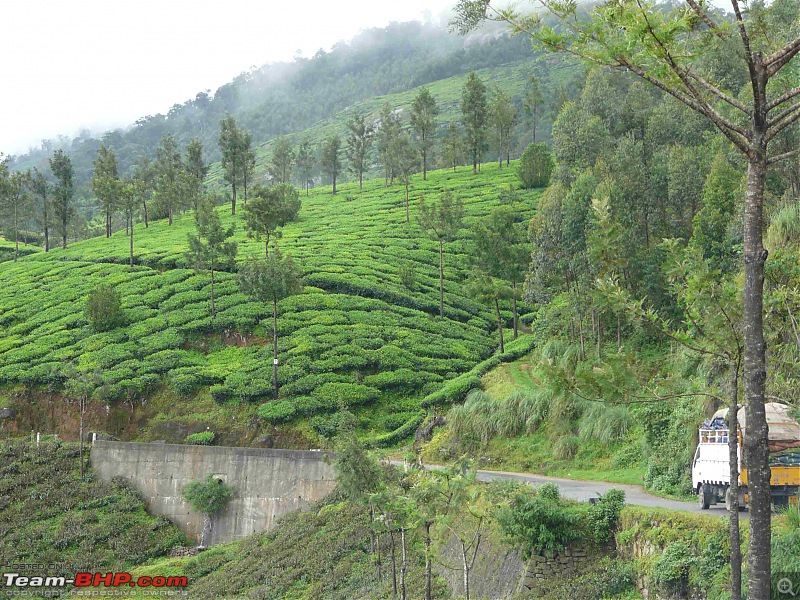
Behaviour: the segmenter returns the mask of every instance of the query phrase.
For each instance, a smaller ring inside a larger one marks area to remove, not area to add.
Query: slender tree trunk
[[[469,583],[469,568],[467,554],[467,550],[463,542],[459,542],[461,543],[462,556],[463,568],[463,581],[465,597],[465,600],[469,600],[470,596]]]
[[[406,600],[406,577],[407,563],[405,526],[401,530],[401,561],[400,582],[401,600]]]
[[[731,600],[741,600],[742,582],[742,565],[741,542],[739,523],[739,488],[738,481],[739,477],[738,428],[738,374],[739,366],[738,362],[732,365],[730,406],[727,419],[729,431],[728,438],[730,474],[730,485],[728,490],[730,511],[730,521],[729,525],[731,552],[730,558],[731,570]]]
[[[46,225],[44,228],[45,246],[45,252],[49,252],[49,229]],[[45,214],[45,218],[46,220],[46,216]]]
[[[502,319],[499,307],[499,303],[497,298],[495,298],[495,304],[496,312],[498,320],[498,327],[500,346],[500,352],[503,353],[504,351],[504,344],[502,323]]]
[[[147,228],[149,227],[148,214],[147,204],[146,200],[143,200],[143,214],[145,227]]]
[[[333,183],[332,181],[333,185],[332,193],[334,196],[337,192],[336,183],[336,173],[334,173],[332,177]]]
[[[211,309],[212,321],[215,316],[215,285],[214,270],[212,267],[211,272]]]
[[[409,213],[409,187],[408,180],[406,180],[405,190],[405,194],[406,216],[406,220],[407,224],[410,220]]]
[[[396,567],[396,561],[395,546],[394,533],[390,528],[389,533],[390,533],[391,551],[392,571],[393,593],[393,597],[396,598],[398,593],[398,587]]]
[[[83,399],[79,399],[79,450],[80,472],[80,476],[82,480],[84,476],[84,456],[83,443],[84,421],[84,414],[85,408]]]
[[[173,208],[171,203],[168,207],[168,222],[170,226],[173,224]]]
[[[231,204],[232,210],[232,215],[236,214],[237,191],[235,183],[232,184],[232,185],[232,206]]]
[[[750,503],[750,538],[748,556],[748,570],[749,574],[748,597],[752,600],[770,600],[771,554],[771,500],[768,434],[764,405],[766,370],[763,324],[763,297],[764,267],[767,257],[762,238],[762,219],[766,166],[766,146],[763,135],[756,126],[748,168],[744,223],[745,282],[743,300],[744,358],[744,387],[747,427],[744,440],[744,452],[748,475],[748,492]],[[765,116],[757,114],[754,121],[765,121]]]
[[[498,149],[498,157],[499,155],[498,162],[499,170],[502,170],[503,164],[503,142],[502,135],[499,136]]]
[[[431,592],[432,583],[431,538],[430,529],[432,524],[430,521],[425,521],[425,549],[426,554],[425,573],[425,600],[431,600],[432,597]]]
[[[621,317],[619,313],[618,312],[616,316],[617,318],[617,336],[618,350],[621,350]]]
[[[129,240],[130,248],[130,266],[133,267],[134,265],[134,231],[133,216],[133,212],[131,211],[129,212],[130,230],[130,236]]]
[[[423,180],[427,180],[427,143],[426,136],[423,132],[422,138],[422,142],[423,164]]]
[[[439,241],[439,272],[440,294],[440,317],[443,317],[443,253],[443,241],[441,238]]]
[[[19,253],[19,237],[18,233],[17,212],[17,206],[18,202],[15,200],[14,207],[14,220],[15,242],[15,247],[14,262],[17,262],[18,257]]]
[[[203,516],[203,527],[201,533],[200,547],[206,547],[206,542],[207,538],[210,534],[212,529],[212,519],[211,515],[205,514]]]
[[[597,324],[597,357],[600,361],[602,352],[601,348],[602,342],[601,313],[602,312],[598,312],[596,320]]]
[[[512,288],[514,292],[514,296],[512,300],[513,322],[513,338],[515,341],[518,337],[518,314],[516,294],[517,285],[515,279],[512,283]]]
[[[363,170],[362,168],[359,172],[359,189],[362,190],[363,188]]]
[[[277,399],[279,390],[278,385],[277,373],[278,367],[277,330],[277,299],[274,295],[273,300],[273,386],[275,399]]]
[[[63,209],[64,210],[62,220],[62,248],[65,249],[67,248],[68,222],[68,203],[65,199]]]

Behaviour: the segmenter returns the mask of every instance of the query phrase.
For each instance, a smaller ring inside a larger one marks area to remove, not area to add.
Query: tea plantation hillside
[[[473,260],[470,227],[500,203],[500,193],[516,183],[514,170],[489,164],[476,176],[467,168],[429,173],[428,182],[413,176],[411,188],[411,222],[405,223],[405,189],[398,184],[385,188],[382,180],[367,181],[362,192],[353,184],[344,184],[338,196],[319,188],[305,198],[297,221],[284,228],[280,249],[291,254],[304,274],[305,290],[279,303],[279,381],[283,400],[270,422],[311,417],[317,433],[326,430],[326,416],[343,406],[357,410],[361,433],[379,435],[420,419],[420,399],[492,355],[497,344],[496,320],[488,308],[466,297],[462,284]],[[210,316],[210,276],[187,269],[187,235],[195,230],[194,217],[186,212],[170,226],[165,220],[135,227],[135,268],[127,266],[129,240],[124,231],[20,259],[0,265],[0,400],[24,414],[35,393],[59,393],[69,362],[82,371],[97,370],[103,382],[94,411],[102,414],[102,405],[140,407],[155,397],[168,408],[198,406],[189,413],[211,413],[224,408],[226,421],[253,416],[255,407],[271,398],[271,335],[265,336],[262,321],[271,315],[271,307],[250,301],[238,289],[235,273],[219,273],[216,286],[217,318]],[[423,235],[414,218],[419,197],[435,201],[445,189],[463,201],[467,215],[456,242],[445,244],[445,319],[438,317],[438,245]],[[104,333],[93,333],[84,315],[86,294],[100,283],[113,285],[121,297],[127,325]],[[263,243],[247,238],[238,216],[232,218],[228,207],[218,209],[224,225],[235,224],[240,260],[264,252]],[[536,191],[513,194],[521,219],[531,218]]]
[[[82,567],[105,571],[118,571],[163,555],[172,547],[187,543],[184,535],[166,519],[148,516],[138,493],[124,485],[95,481],[90,474],[82,480],[79,476],[78,448],[76,444],[65,444],[49,441],[38,446],[29,442],[18,441],[11,443],[0,443],[0,568],[9,573],[19,564],[53,565],[43,576],[71,576]]]

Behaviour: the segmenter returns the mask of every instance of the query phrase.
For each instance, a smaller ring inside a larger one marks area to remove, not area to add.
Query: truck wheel
[[[710,492],[708,484],[703,484],[699,486],[698,493],[699,505],[702,510],[706,510],[709,509],[710,503]]]

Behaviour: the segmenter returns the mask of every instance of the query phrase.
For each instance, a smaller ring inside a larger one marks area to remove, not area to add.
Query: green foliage
[[[544,144],[539,143],[529,144],[523,153],[517,167],[517,174],[523,188],[534,188],[547,187],[550,182],[551,175],[555,166],[553,156]]]
[[[269,424],[273,425],[287,421],[291,419],[296,414],[297,410],[294,404],[290,401],[284,400],[268,402],[258,407],[258,416]]]
[[[235,489],[220,479],[214,477],[213,474],[208,474],[204,480],[200,481],[192,481],[185,486],[182,493],[182,498],[195,510],[205,515],[212,516],[222,509],[235,494]]]
[[[521,548],[523,555],[526,559],[535,553],[559,551],[574,542],[586,538],[585,524],[586,520],[586,508],[559,498],[557,486],[553,489],[546,484],[537,490],[536,494],[520,493],[514,498],[510,505],[499,510],[497,516],[498,523],[502,532],[512,544]]]
[[[619,522],[621,512],[625,503],[625,495],[624,491],[616,489],[611,489],[605,494],[600,496],[599,500],[595,504],[591,505],[588,512],[589,522],[589,526],[594,540],[600,543],[605,543],[611,540]]]
[[[683,593],[688,586],[690,570],[695,566],[697,559],[688,544],[683,541],[677,541],[668,545],[662,554],[656,558],[651,567],[650,574],[654,584],[666,593]]]
[[[213,445],[216,437],[214,431],[203,431],[187,435],[185,441],[190,444],[208,446]]]
[[[278,240],[281,236],[279,228],[296,219],[301,206],[298,192],[293,186],[282,183],[269,188],[259,185],[254,186],[251,190],[251,196],[243,215],[248,235],[260,241],[263,236],[265,239],[265,249],[267,255],[271,237]]]
[[[113,330],[126,324],[126,318],[119,295],[114,287],[110,285],[100,285],[89,293],[86,299],[85,315],[94,332],[104,332]]]
[[[641,598],[636,588],[636,573],[634,564],[620,559],[603,558],[581,573],[568,577],[550,578],[545,581],[537,582],[530,591],[531,596],[537,598],[545,600],[562,600],[566,598],[573,600],[606,600],[612,598],[620,600]]]

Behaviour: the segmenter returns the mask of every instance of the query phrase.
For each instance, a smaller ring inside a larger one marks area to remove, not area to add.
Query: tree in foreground
[[[517,117],[517,111],[510,97],[502,89],[496,89],[492,95],[491,101],[488,109],[489,113],[489,121],[494,130],[495,139],[497,143],[499,168],[502,169],[504,157],[507,165],[510,163],[510,140]]]
[[[483,304],[493,307],[497,317],[499,340],[499,348],[501,353],[505,352],[502,317],[499,302],[509,300],[514,297],[514,292],[510,286],[503,280],[493,276],[476,266],[473,269],[466,283],[465,290],[468,296]]]
[[[236,494],[234,488],[212,474],[208,474],[204,480],[191,482],[184,487],[182,497],[193,509],[203,514],[204,518],[203,528],[201,534],[200,546],[205,547],[206,540],[212,531],[214,518]]]
[[[85,415],[90,405],[102,383],[102,378],[99,371],[88,372],[78,370],[71,364],[67,366],[65,375],[66,379],[65,394],[68,402],[75,404],[79,419],[79,449],[80,477],[83,478],[85,470],[84,459],[84,425]]]
[[[301,181],[301,186],[306,192],[307,197],[309,193],[309,183],[311,178],[311,174],[315,163],[315,154],[312,148],[311,143],[308,139],[303,139],[300,144],[297,152],[295,162]]]
[[[56,229],[62,240],[62,247],[67,248],[68,226],[73,213],[72,200],[74,192],[73,176],[74,172],[71,160],[63,150],[55,150],[53,157],[49,161],[50,167],[56,180],[56,184],[53,190],[53,210],[56,221]]]
[[[340,154],[341,148],[341,138],[335,135],[326,141],[322,149],[322,153],[320,159],[320,166],[325,173],[328,174],[332,181],[332,194],[336,195],[337,191],[336,186],[337,178],[341,171],[341,158]]]
[[[626,0],[598,5],[587,11],[576,3],[553,0],[538,0],[545,13],[521,15],[512,9],[492,9],[489,0],[459,0],[453,26],[465,34],[490,17],[505,21],[546,49],[578,56],[596,64],[632,73],[708,119],[747,160],[747,188],[744,200],[744,272],[743,307],[744,387],[747,428],[744,441],[744,460],[749,469],[750,529],[748,560],[748,597],[752,600],[768,600],[771,587],[771,500],[768,434],[765,411],[766,357],[763,322],[763,292],[765,264],[768,254],[763,245],[763,214],[765,183],[769,167],[800,154],[800,149],[770,152],[770,143],[777,141],[800,117],[800,87],[790,66],[800,50],[800,39],[793,27],[798,17],[796,2],[753,3],[730,0],[733,16],[729,19],[719,18],[705,3],[692,0],[662,7],[652,0]],[[731,89],[704,59],[714,52],[724,54],[747,84],[744,89]],[[543,16],[556,20],[554,28]],[[732,597],[742,595],[734,586]]]
[[[462,92],[461,108],[469,153],[473,166],[473,173],[477,173],[478,167],[482,161],[483,154],[486,147],[486,129],[489,116],[486,95],[486,87],[474,71],[470,71]]]
[[[423,180],[427,180],[427,171],[428,163],[433,147],[435,131],[436,131],[436,118],[439,113],[439,109],[434,98],[427,87],[423,86],[414,100],[412,104],[410,118],[412,128],[418,139],[420,150],[422,154]]]
[[[112,214],[118,204],[119,178],[116,156],[113,148],[102,143],[98,149],[96,158],[94,162],[94,169],[92,179],[92,191],[100,202],[101,208],[105,215],[105,230],[107,238],[111,236],[112,230]]]
[[[279,136],[274,146],[270,168],[270,173],[275,181],[284,184],[288,184],[290,180],[292,167],[295,162],[295,153],[290,141],[283,136]]]
[[[440,298],[439,309],[440,317],[444,317],[443,286],[443,242],[453,241],[462,225],[464,213],[464,208],[460,199],[454,200],[450,192],[446,191],[442,196],[438,204],[426,205],[424,198],[420,198],[418,221],[423,231],[433,240],[438,241],[439,249],[439,278]]]
[[[502,206],[493,210],[489,217],[477,225],[475,236],[477,261],[482,271],[489,276],[512,282],[510,292],[497,288],[498,282],[492,282],[479,276],[477,282],[492,283],[491,287],[499,293],[498,300],[511,299],[513,316],[513,335],[516,340],[518,336],[518,318],[517,301],[520,297],[521,285],[524,281],[531,255],[530,247],[527,241],[527,234],[521,216],[509,206]],[[482,295],[484,304],[487,300],[480,290],[485,285],[481,284],[474,290],[477,295]]]
[[[249,236],[254,237],[259,241],[265,237],[265,256],[269,256],[269,245],[271,237],[280,238],[280,232],[279,228],[296,219],[301,206],[298,191],[290,184],[280,184],[274,187],[269,188],[259,185],[253,188],[253,196],[250,203],[245,209],[244,220]]]
[[[50,246],[50,236],[52,212],[51,204],[53,199],[50,196],[51,184],[40,170],[35,167],[27,172],[27,186],[33,196],[37,224],[41,227],[44,236],[45,248],[45,252],[49,252]]]
[[[367,122],[365,116],[360,114],[355,114],[347,123],[348,134],[346,141],[346,155],[348,160],[349,170],[358,177],[359,183],[359,188],[363,189],[363,175],[368,166],[369,156],[374,134],[374,128],[372,124]]]
[[[451,122],[442,138],[441,147],[442,163],[448,167],[452,167],[454,173],[458,165],[462,163],[463,159],[463,153],[464,137],[457,123]]]
[[[210,271],[211,281],[211,315],[213,320],[216,314],[215,303],[215,272],[225,268],[230,269],[234,267],[237,250],[237,242],[229,240],[234,235],[235,228],[234,224],[226,229],[222,226],[218,211],[209,198],[205,198],[201,203],[195,219],[196,229],[196,235],[188,234],[189,249],[187,253],[188,260],[196,271]]]
[[[541,111],[544,104],[544,98],[539,85],[538,81],[534,75],[531,75],[528,82],[523,100],[523,109],[527,117],[531,119],[532,125],[533,142],[536,143],[536,135],[537,129],[541,116]]]
[[[279,389],[277,376],[278,359],[277,305],[280,300],[298,293],[302,290],[303,285],[302,278],[290,255],[282,255],[277,247],[264,260],[251,257],[239,268],[239,282],[242,292],[251,298],[259,302],[272,304],[273,318],[273,385],[274,397],[278,398]]]

